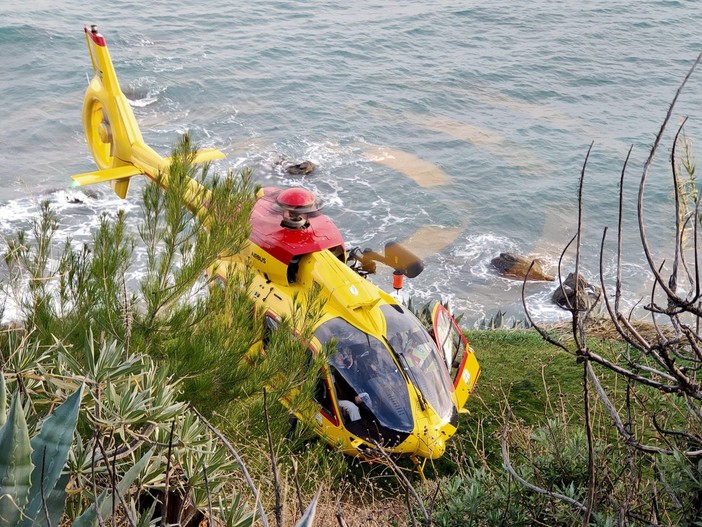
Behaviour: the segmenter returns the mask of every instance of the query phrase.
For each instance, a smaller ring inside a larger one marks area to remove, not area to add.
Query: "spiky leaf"
[[[86,527],[98,525],[97,507],[99,507],[100,518],[104,519],[110,516],[112,504],[112,492],[103,492],[94,503],[73,522],[72,527]],[[135,479],[142,471],[153,454],[154,449],[152,448],[126,472],[121,481],[117,483],[116,488],[117,492],[123,496]]]
[[[67,495],[66,488],[70,479],[70,473],[65,473],[59,477],[52,491],[48,493],[46,500],[46,510],[49,513],[48,524],[45,511],[41,510],[35,519],[32,525],[34,527],[58,526],[65,510],[65,504]]]
[[[27,502],[31,483],[32,464],[30,439],[19,395],[15,393],[6,422],[0,429],[0,525],[16,525],[21,516],[21,512]]]
[[[6,414],[7,403],[6,400],[6,389],[3,370],[0,370],[0,426],[3,426],[5,424],[7,415]]]
[[[306,510],[303,516],[296,525],[296,527],[313,527],[314,518],[316,513],[316,508],[319,497],[321,492],[321,487],[315,495],[312,501]]]
[[[148,527],[152,525],[154,519],[154,515],[156,507],[160,502],[154,500],[149,509],[141,514],[138,522],[137,527]]]
[[[45,499],[54,488],[67,459],[72,442],[78,416],[83,388],[82,386],[53,411],[53,412],[42,424],[40,432],[31,439],[32,454],[32,463],[35,467],[32,473],[29,502],[24,513],[25,517],[21,523],[21,527],[28,527],[32,525],[42,506],[42,492]],[[50,514],[54,511],[49,510]]]

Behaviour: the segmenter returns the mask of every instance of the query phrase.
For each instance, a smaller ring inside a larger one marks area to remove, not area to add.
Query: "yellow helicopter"
[[[436,459],[444,453],[446,441],[456,432],[458,414],[468,412],[464,408],[479,376],[481,367],[461,330],[446,308],[438,302],[432,313],[432,327],[426,329],[409,309],[367,279],[378,261],[394,269],[394,281],[416,277],[423,269],[422,261],[397,243],[386,244],[383,255],[367,250],[347,250],[339,230],[329,218],[320,212],[315,195],[303,188],[268,188],[260,190],[250,219],[251,231],[247,245],[240,253],[218,260],[212,271],[224,278],[232,267],[254,269],[254,278],[250,292],[269,327],[275,327],[279,320],[290,313],[294,297],[316,285],[326,302],[309,347],[316,353],[329,343],[336,344],[317,386],[312,412],[296,415],[328,442],[346,454],[376,460],[379,446],[384,452],[409,456],[421,471],[426,459]],[[87,141],[99,170],[73,176],[75,186],[109,181],[117,195],[125,199],[131,176],[142,175],[167,187],[169,161],[145,144],[132,110],[120,88],[104,37],[93,26],[83,28],[95,74],[84,97],[83,123]],[[192,179],[183,197],[184,204],[196,213],[206,213],[207,203],[199,183]],[[224,154],[214,148],[197,152],[195,163],[224,158]]]

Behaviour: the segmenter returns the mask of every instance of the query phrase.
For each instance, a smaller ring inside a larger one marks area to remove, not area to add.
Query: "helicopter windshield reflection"
[[[454,390],[445,365],[442,360],[435,342],[414,315],[407,310],[395,305],[385,305],[380,307],[385,316],[387,324],[387,337],[391,347],[400,356],[410,378],[439,416],[446,419],[450,418],[454,410],[454,402],[451,396]]]
[[[321,325],[315,333],[322,344],[335,344],[336,352],[329,358],[340,408],[345,415],[347,422],[363,421],[367,433],[370,422],[380,425],[375,429],[385,428],[400,432],[411,432],[414,428],[406,382],[387,348],[377,339],[359,330],[341,318],[334,318]]]

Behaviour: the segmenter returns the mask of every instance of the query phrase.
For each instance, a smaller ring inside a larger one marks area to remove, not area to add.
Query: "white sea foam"
[[[150,105],[158,101],[158,94],[150,92],[146,97],[139,99],[133,99],[129,100],[129,104],[134,107],[145,107]]]
[[[154,42],[146,38],[141,37],[135,44],[136,46],[145,47],[149,47],[154,45]]]

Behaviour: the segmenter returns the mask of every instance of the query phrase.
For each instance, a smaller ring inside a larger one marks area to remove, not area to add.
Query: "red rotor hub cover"
[[[277,197],[276,203],[283,208],[291,210],[296,210],[303,212],[301,209],[308,211],[316,210],[315,202],[316,200],[314,194],[308,190],[303,188],[291,188],[282,191]]]

